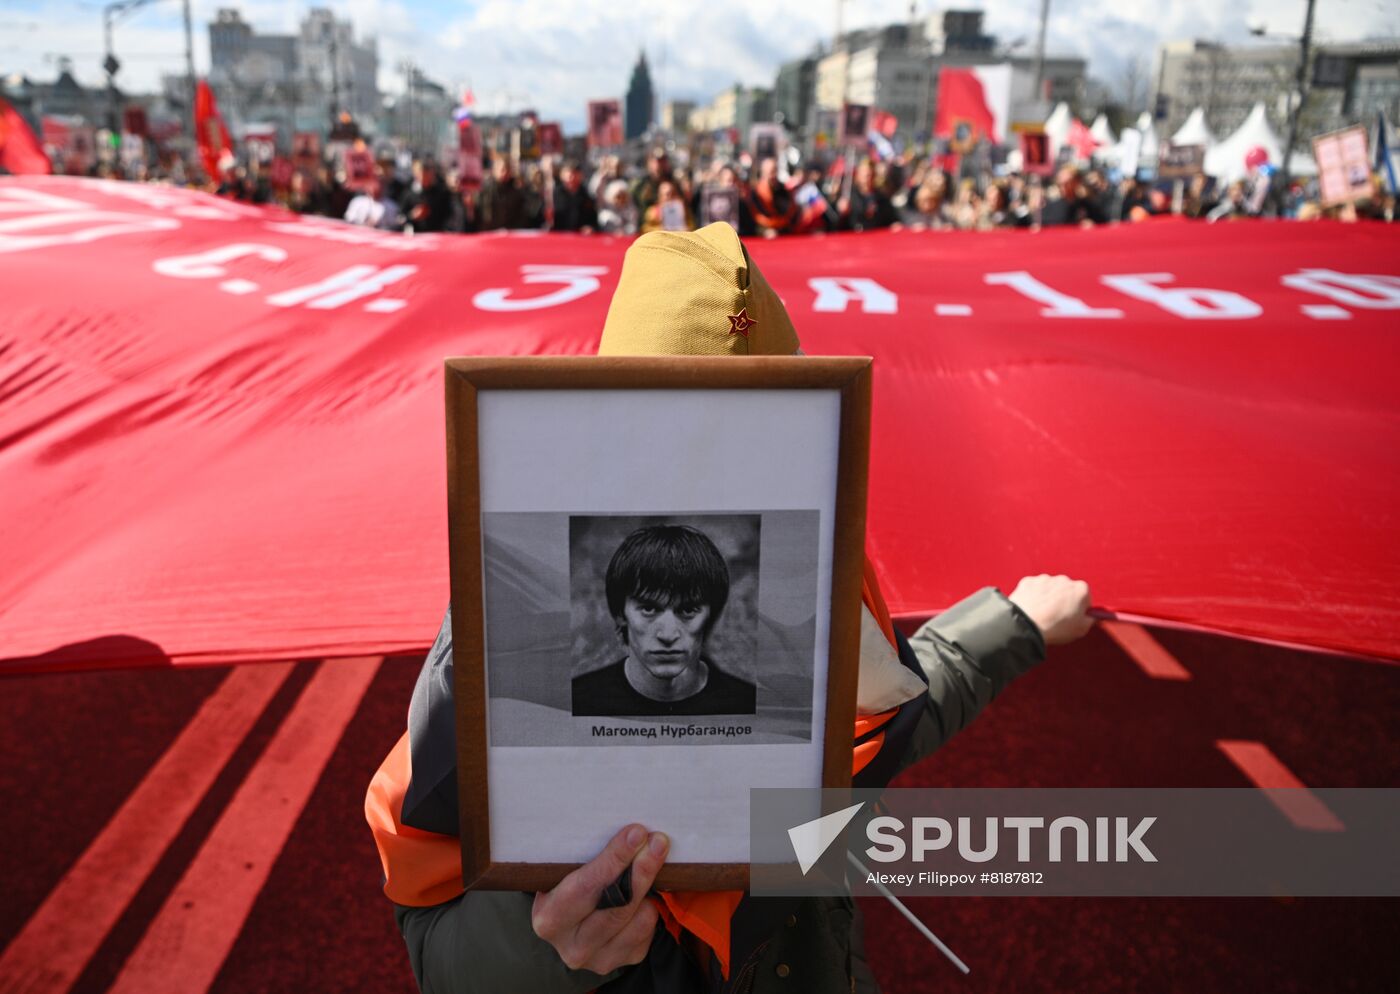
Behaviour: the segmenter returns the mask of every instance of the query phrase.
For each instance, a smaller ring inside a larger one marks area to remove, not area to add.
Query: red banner
[[[448,601],[441,362],[449,354],[592,353],[628,242],[598,235],[395,236],[154,186],[36,176],[0,181],[0,639],[6,668],[148,662],[184,663],[387,653],[424,649]],[[753,243],[754,256],[787,304],[808,352],[876,356],[868,542],[895,613],[929,614],[983,583],[1011,587],[1023,573],[1064,572],[1090,581],[1096,603],[1120,612],[1259,638],[1400,660],[1400,395],[1393,382],[1400,359],[1400,231],[1387,225],[1161,222],[1079,231],[967,233],[892,232]]]

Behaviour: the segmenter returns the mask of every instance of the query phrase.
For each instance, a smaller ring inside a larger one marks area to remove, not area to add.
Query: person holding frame
[[[858,909],[847,897],[753,898],[740,892],[648,893],[669,852],[669,839],[638,824],[623,825],[602,851],[547,892],[463,891],[458,813],[452,665],[452,631],[450,610],[414,689],[407,731],[381,765],[369,788],[365,809],[380,853],[385,882],[419,987],[426,994],[444,991],[624,994],[791,990],[812,994],[878,990],[862,952]],[[1043,574],[1023,578],[1008,597],[990,586],[974,593],[906,638],[893,627],[869,560],[865,563],[853,767],[855,787],[882,787],[900,771],[928,756],[977,716],[1010,682],[1042,661],[1047,646],[1072,642],[1090,629],[1088,585],[1081,581]],[[728,224],[717,223],[695,232],[654,232],[630,246],[599,345],[599,355],[801,355],[798,338],[783,306]],[[656,615],[678,610],[693,622],[709,606],[666,595],[647,602]],[[703,620],[678,665],[659,665],[661,672],[692,673],[690,655],[701,656]],[[619,581],[621,615],[629,641],[634,633],[627,609],[641,592]],[[679,615],[655,644],[681,642]]]

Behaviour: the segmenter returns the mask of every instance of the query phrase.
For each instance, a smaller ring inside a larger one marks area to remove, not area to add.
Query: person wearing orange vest
[[[877,990],[862,951],[856,905],[848,898],[753,898],[740,892],[648,892],[668,852],[669,839],[640,825],[623,826],[600,854],[545,894],[463,890],[458,832],[450,610],[419,676],[410,706],[407,730],[376,772],[366,796],[366,813],[381,858],[385,894],[391,901],[422,994],[584,994],[727,994],[731,992],[799,991],[810,994]],[[1008,596],[986,587],[929,621],[908,640],[894,628],[880,591],[875,565],[865,561],[853,772],[856,787],[883,787],[899,772],[930,754],[966,725],[1011,681],[1043,660],[1047,644],[1067,643],[1089,631],[1088,586],[1064,576],[1026,576]],[[800,355],[799,341],[783,306],[728,224],[716,223],[695,232],[654,232],[630,246],[602,334],[599,355]],[[630,894],[620,892],[619,878],[630,879]]]

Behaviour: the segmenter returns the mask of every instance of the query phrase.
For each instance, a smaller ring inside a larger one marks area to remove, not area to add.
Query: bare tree
[[[1146,56],[1139,51],[1127,55],[1119,71],[1116,88],[1121,96],[1121,105],[1127,117],[1132,118],[1146,108],[1149,89],[1151,79],[1149,62]]]

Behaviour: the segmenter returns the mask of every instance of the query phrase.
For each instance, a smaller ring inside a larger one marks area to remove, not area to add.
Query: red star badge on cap
[[[758,323],[750,318],[747,314],[746,308],[742,308],[738,314],[727,316],[731,324],[730,334],[738,334],[748,338],[749,329]]]

